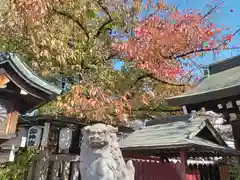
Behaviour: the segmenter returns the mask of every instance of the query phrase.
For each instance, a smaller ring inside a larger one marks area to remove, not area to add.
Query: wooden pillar
[[[231,122],[233,137],[234,137],[234,141],[236,150],[239,150],[240,152],[240,131],[239,133],[240,125],[240,121],[235,121]],[[238,157],[238,162],[240,165],[240,157]]]
[[[35,171],[35,174],[33,180],[45,180],[47,179],[49,167],[50,157],[48,153],[49,152],[44,151],[40,151],[39,156],[38,154],[38,159]]]
[[[186,176],[188,169],[187,158],[188,160],[186,151],[181,151],[180,154],[181,163],[181,167],[182,171],[181,170],[182,180],[186,180]]]
[[[50,123],[45,122],[43,132],[41,143],[41,147],[43,151],[46,147],[47,149],[49,138],[50,124]]]
[[[188,114],[188,111],[186,106],[182,106],[182,109],[185,115]]]
[[[77,125],[73,132],[72,138],[72,142],[69,149],[69,152],[72,153],[80,154],[80,141],[81,133],[81,129],[79,125]]]

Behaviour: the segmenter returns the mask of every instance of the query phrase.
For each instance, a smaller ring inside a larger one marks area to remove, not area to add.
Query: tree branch
[[[207,12],[202,18],[202,20],[209,16],[211,14],[219,7],[224,3],[222,2],[220,2],[220,3],[216,5]]]
[[[174,58],[181,58],[194,53],[199,52],[206,52],[210,51],[219,50],[219,48],[227,42],[230,40],[227,39],[225,40],[216,47],[214,48],[201,49],[197,50],[193,50],[180,55],[175,56]],[[204,19],[208,16],[222,4],[223,3],[220,3],[215,6],[209,11],[204,15],[202,19]],[[234,36],[240,32],[240,28],[236,30],[232,35],[233,36]],[[236,49],[240,49],[235,47],[233,48],[227,48],[224,50]]]
[[[226,40],[219,44],[216,48],[218,48],[224,44],[228,41],[229,41],[227,38]],[[234,36],[240,32],[240,28],[239,28],[231,35]]]
[[[174,59],[186,57],[188,55],[199,52],[207,52],[211,51],[220,50],[220,47],[229,41],[227,38],[226,40],[225,40],[216,47],[214,48],[208,48],[204,49],[202,48],[197,50],[193,50],[179,55],[177,55],[173,57],[167,57],[170,58],[176,58]],[[225,50],[240,49],[240,47],[233,47],[231,48],[227,48],[223,50]],[[233,36],[234,36],[240,32],[240,28],[236,30],[232,35]]]
[[[112,53],[108,56],[107,56],[105,60],[109,60],[117,56],[119,54],[117,53]]]
[[[94,38],[100,37],[99,36],[102,32],[105,27],[110,23],[114,21],[113,20],[110,13],[109,12],[107,8],[103,6],[100,0],[98,1],[97,2],[97,3],[107,15],[108,17],[108,19],[104,22],[103,23],[98,29],[96,33],[93,37]]]
[[[214,48],[210,48],[195,50],[190,51],[179,55],[166,57],[160,54],[163,57],[167,59],[172,59],[172,58],[176,59],[186,57],[188,55],[199,52],[207,52],[217,50],[219,50],[221,46],[227,42],[229,40],[226,40],[224,41],[216,47]],[[152,75],[148,73],[147,73],[143,75],[138,77],[135,82],[136,83],[133,83],[132,87],[138,83],[139,82],[146,78],[150,78],[157,81],[161,81],[163,83],[176,86],[185,86],[186,84],[170,82],[158,79],[159,78],[155,77]],[[225,50],[240,49],[240,47],[233,47],[231,48],[227,48],[223,50]],[[240,32],[240,28],[238,29],[232,34],[233,36]],[[193,63],[195,62],[193,61],[192,61]]]
[[[90,37],[89,38],[89,34],[86,29],[81,23],[78,19],[79,18],[77,18],[72,15],[68,13],[63,11],[59,11],[59,10],[53,8],[53,12],[55,12],[57,14],[67,18],[75,22],[82,30],[86,36],[88,41]]]
[[[162,112],[176,112],[181,111],[181,108],[179,107],[168,107],[170,106],[166,107],[168,106],[164,107],[166,108],[159,106],[155,108],[153,108],[141,107],[137,109],[133,109],[133,111],[137,112],[135,111],[144,111],[157,112],[161,111]]]
[[[165,84],[176,86],[186,86],[186,84],[177,83],[171,82],[166,81],[158,79],[158,78],[153,76],[153,75],[149,73],[145,73],[145,74],[140,76],[136,79],[135,83],[133,83],[132,87],[138,83],[139,82],[146,78],[150,78],[156,81],[159,81]]]
[[[223,44],[220,45],[215,48],[208,48],[204,49],[194,50],[181,54],[174,57],[174,58],[178,59],[176,58],[181,58],[186,57],[186,56],[194,53],[203,52],[207,52],[216,50],[220,50],[219,47]],[[231,48],[227,48],[223,50],[227,50],[240,49],[240,47],[233,47]]]

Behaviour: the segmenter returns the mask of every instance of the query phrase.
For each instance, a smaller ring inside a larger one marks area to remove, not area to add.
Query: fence
[[[187,176],[188,180],[199,180],[203,179],[212,180],[229,180],[231,179],[228,165],[223,163],[218,163],[220,164],[190,164],[188,167],[188,174]]]
[[[164,162],[164,163],[154,158],[153,159],[149,158],[150,159],[136,159],[132,162],[134,162],[135,170],[136,170],[135,175],[135,180],[182,180],[184,176],[185,180],[230,180],[230,174],[228,165],[223,163],[217,164],[218,163],[212,164],[189,164],[187,169],[187,173],[183,174],[181,163],[179,162],[173,163],[175,162]]]
[[[152,160],[143,160],[145,161],[139,160],[135,160],[133,161],[135,168],[135,180],[182,180],[181,167],[182,167],[180,163],[163,163],[158,161]]]
[[[79,171],[79,156],[75,155],[60,155],[62,154],[57,155],[53,155],[47,156],[44,153],[39,155],[39,159],[37,162],[33,163],[32,167],[29,169],[25,180],[79,180],[81,179]]]
[[[135,168],[135,180],[186,180],[207,180],[230,180],[228,165],[224,164],[213,164],[204,165],[190,164],[188,167],[187,174],[182,174],[184,173],[180,162],[162,162],[158,160],[149,158],[150,159],[134,159],[133,161]],[[37,162],[33,164],[26,174],[25,180],[79,180],[81,179],[79,171],[79,156],[75,155],[66,155],[62,154],[46,156],[48,155],[41,153]],[[184,179],[182,175],[185,175]]]
[[[29,170],[27,174],[26,180],[79,180],[81,179],[79,171],[79,156],[75,155],[53,155],[47,156],[43,153],[39,155],[39,161],[34,163]],[[181,167],[180,163],[161,163],[157,161],[147,161],[135,160],[133,161],[136,171],[135,176],[135,180],[181,180],[179,173]],[[176,171],[177,168],[179,171]]]

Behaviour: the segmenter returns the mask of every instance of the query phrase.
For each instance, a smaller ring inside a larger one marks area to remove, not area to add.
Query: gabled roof
[[[235,67],[231,67],[228,69],[222,69],[220,66],[219,72],[211,74],[202,81],[197,87],[193,89],[189,92],[182,94],[178,96],[167,98],[166,99],[169,105],[179,106],[183,105],[194,104],[209,101],[227,97],[231,96],[238,95],[240,94],[240,67],[239,65]],[[218,67],[214,67],[216,71],[216,69]],[[225,60],[224,63],[226,63]]]
[[[211,124],[207,117],[202,116],[198,116],[190,121],[189,122],[187,118],[185,121],[177,121],[167,122],[160,124],[145,127],[141,130],[137,130],[124,139],[120,141],[120,147],[124,150],[141,150],[139,151],[146,150],[165,150],[187,148],[201,148],[209,151],[210,150],[223,152],[228,153],[232,153],[239,154],[238,152],[228,146]]]
[[[60,94],[62,89],[46,81],[42,78],[32,71],[30,69],[19,57],[17,54],[5,52],[6,53],[0,53],[0,65],[7,64],[9,64],[16,73],[27,82],[32,86],[36,88],[40,89],[45,92],[50,94]],[[2,68],[1,65],[0,68]]]
[[[58,87],[45,80],[32,71],[30,69],[24,62],[20,60],[19,56],[13,53],[5,52],[0,54],[0,74],[5,74],[11,83],[5,89],[1,89],[0,95],[4,97],[6,95],[13,98],[17,99],[23,103],[26,105],[19,109],[21,114],[27,111],[51,100],[61,93],[62,89]],[[19,94],[18,90],[22,90],[27,93],[24,95]]]

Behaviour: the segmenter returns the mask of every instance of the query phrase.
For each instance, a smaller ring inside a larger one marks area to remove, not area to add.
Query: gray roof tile
[[[188,122],[190,121],[180,121],[161,124],[158,125],[148,126],[141,130],[136,131],[131,134],[126,138],[121,141],[120,142],[120,147],[122,148],[137,147],[143,147],[156,146],[160,148],[164,148],[168,146],[190,144],[188,140],[188,136],[194,132],[199,131],[205,124],[206,117],[197,117],[194,121]]]
[[[138,150],[161,149],[166,149],[164,150],[175,148],[190,147],[194,147],[204,149],[208,151],[217,151],[229,155],[239,155],[240,153],[232,148],[227,146],[227,145],[223,140],[220,135],[213,135],[213,137],[217,137],[221,139],[215,141],[219,143],[217,143],[207,140],[205,136],[204,139],[197,135],[204,128],[210,128],[208,132],[214,131],[214,128],[209,121],[209,117],[205,116],[198,116],[189,121],[187,116],[183,116],[177,121],[172,121],[159,124],[155,125],[147,126],[144,129],[138,130],[132,133],[124,139],[120,140],[120,147],[123,150]],[[181,119],[185,117],[185,121]],[[214,132],[217,133],[217,131]]]
[[[204,79],[198,86],[191,91],[186,93],[184,93],[178,96],[172,97],[175,98],[194,95],[206,93],[213,91],[219,90],[236,86],[240,86],[240,66],[239,66],[214,74],[213,74]]]

